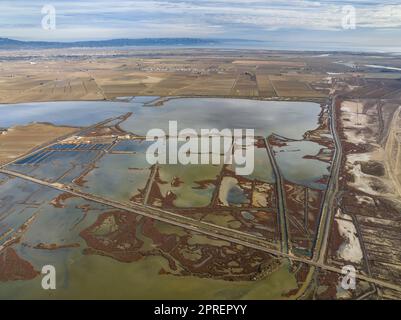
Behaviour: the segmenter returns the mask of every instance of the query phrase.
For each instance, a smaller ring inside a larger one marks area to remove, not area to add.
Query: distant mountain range
[[[73,48],[77,47],[82,48],[87,47],[91,48],[96,47],[112,47],[135,46],[191,46],[214,45],[236,42],[242,42],[247,40],[219,39],[184,38],[154,38],[132,39],[114,39],[110,40],[88,41],[66,42],[56,42],[34,41],[22,41],[5,38],[0,38],[0,49],[40,49],[63,48]]]

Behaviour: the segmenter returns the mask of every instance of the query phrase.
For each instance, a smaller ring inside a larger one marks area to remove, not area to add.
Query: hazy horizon
[[[187,0],[125,0],[121,1],[89,0],[74,2],[63,0],[54,0],[46,3],[56,10],[55,28],[51,30],[43,30],[42,21],[46,14],[42,12],[43,4],[32,0],[18,0],[16,1],[1,1],[0,6],[0,37],[31,41],[76,41],[148,38],[172,38],[232,39],[255,40],[279,44],[286,48],[318,47],[322,43],[327,50],[331,45],[337,49],[373,48],[385,51],[401,51],[401,5],[393,1],[362,0],[354,1],[335,0],[323,1],[297,0],[274,0],[270,1],[256,0],[205,0],[201,1]],[[343,28],[344,15],[348,12],[345,5],[352,5],[355,10],[355,28]]]

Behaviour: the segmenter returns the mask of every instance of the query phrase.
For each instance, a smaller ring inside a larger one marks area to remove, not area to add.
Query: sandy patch
[[[358,204],[365,205],[374,206],[375,204],[375,203],[373,199],[373,198],[366,196],[359,196],[357,195],[356,197]]]
[[[344,240],[343,244],[340,247],[337,252],[338,257],[344,260],[352,263],[361,264],[363,257],[361,246],[357,235],[357,231],[354,225],[350,216],[342,213],[340,209],[337,212],[335,220],[336,220],[338,227],[338,231],[341,236]]]

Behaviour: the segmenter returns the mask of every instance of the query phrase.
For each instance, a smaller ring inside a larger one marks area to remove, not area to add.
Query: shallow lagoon
[[[130,112],[134,114],[120,125],[122,129],[140,135],[146,135],[149,129],[159,128],[168,133],[169,121],[178,121],[178,129],[192,128],[196,130],[205,129],[254,129],[257,136],[267,137],[273,133],[291,139],[301,140],[306,131],[313,130],[318,127],[318,119],[321,109],[319,104],[310,102],[268,101],[237,99],[211,98],[175,98],[164,102],[162,106],[152,105],[156,97],[138,97],[124,101],[70,102],[54,102],[7,105],[0,105],[0,111],[3,115],[0,119],[0,127],[6,127],[18,124],[26,124],[34,121],[49,122],[57,125],[88,126],[114,116],[118,116]],[[325,188],[316,182],[329,172],[327,164],[317,160],[304,159],[303,156],[315,156],[320,147],[317,143],[308,142],[297,143],[298,152],[277,153],[277,162],[285,178],[293,182],[314,187]],[[275,181],[269,161],[265,161],[267,156],[265,150],[256,150],[255,171],[251,178],[271,182]],[[125,150],[123,144],[115,147],[115,151]],[[142,151],[148,145],[144,143],[138,150],[134,149],[131,151]]]
[[[16,245],[14,248],[21,257],[30,261],[38,271],[44,263],[52,263],[57,266],[60,288],[52,295],[40,289],[40,277],[27,281],[1,283],[0,298],[42,297],[47,298],[107,298],[223,298],[227,299],[247,298],[279,298],[284,293],[296,287],[296,280],[286,264],[269,277],[255,282],[249,281],[231,282],[215,279],[192,277],[182,277],[158,274],[161,268],[167,269],[167,260],[159,256],[151,256],[130,264],[118,262],[110,258],[96,255],[86,256],[82,255],[82,251],[86,246],[84,241],[79,236],[79,230],[92,224],[101,212],[108,210],[102,206],[94,205],[87,213],[81,210],[87,202],[80,199],[72,199],[65,201],[66,208],[57,208],[47,203],[40,206],[40,213],[29,231],[22,237],[22,242],[30,246]],[[254,129],[257,135],[267,136],[274,133],[293,139],[301,139],[306,131],[315,129],[318,125],[318,116],[321,110],[319,104],[303,102],[277,102],[249,100],[192,98],[170,100],[161,107],[143,106],[149,99],[127,102],[64,102],[9,105],[0,105],[0,127],[6,127],[33,122],[49,122],[59,125],[87,126],[111,117],[133,111],[133,116],[121,125],[124,130],[145,135],[148,129],[159,128],[167,130],[169,120],[178,120],[180,129],[191,127],[195,129],[232,128]],[[297,152],[278,153],[277,161],[286,179],[302,184],[310,185],[326,173],[327,164],[318,160],[302,158],[306,155],[314,156],[319,150],[318,146],[306,142],[289,144],[288,148],[294,148]],[[99,168],[103,175],[97,175],[95,170],[88,177],[88,187],[103,185],[93,193],[108,194],[114,187],[113,183],[105,186],[116,166],[127,168],[125,161],[120,162],[110,161],[111,157],[126,159],[128,155],[110,155],[99,163]],[[257,169],[252,177],[269,182],[274,182],[271,167],[267,161],[265,150],[261,150],[257,162]],[[63,244],[78,243],[80,248],[62,248],[54,251],[38,250],[31,247],[41,242]],[[199,207],[209,203],[211,192],[207,189],[199,201]],[[127,200],[130,195],[124,194],[125,190],[114,190],[120,197],[116,200]],[[181,188],[182,205],[186,206],[187,189]],[[145,178],[141,177],[135,182],[144,187]],[[163,173],[171,180],[174,170]],[[120,145],[121,150],[130,149],[129,145]],[[131,183],[130,176],[124,176],[127,184]],[[45,227],[53,229],[43,236]],[[142,150],[142,146],[135,146],[137,152]],[[0,198],[6,192],[0,188]],[[50,194],[48,202],[56,195]],[[118,179],[122,179],[125,172],[122,172]],[[167,229],[170,225],[162,224]],[[4,177],[0,177],[0,184]]]
[[[297,287],[295,277],[290,271],[289,266],[285,264],[268,278],[255,281],[226,281],[210,278],[203,278],[191,276],[160,275],[160,269],[169,269],[168,261],[161,255],[157,254],[145,257],[139,261],[128,263],[122,263],[111,258],[98,255],[84,255],[83,251],[87,246],[85,242],[79,235],[82,230],[93,224],[101,213],[115,209],[78,198],[73,198],[63,201],[63,207],[57,208],[47,203],[42,203],[36,210],[36,218],[18,243],[12,246],[21,258],[31,263],[36,270],[40,270],[43,265],[50,264],[55,266],[57,271],[57,291],[46,291],[41,288],[41,281],[42,277],[38,276],[31,280],[21,281],[9,281],[0,283],[0,299],[23,299],[30,298],[61,299],[103,298],[122,299],[132,298],[139,299],[177,299],[181,298],[220,299],[232,299],[249,298],[260,299],[279,298],[283,294]],[[201,246],[207,244],[217,247],[227,244],[223,241],[190,232],[187,244]],[[160,222],[156,222],[157,228],[164,234],[175,236],[185,236],[187,232],[183,229]],[[80,247],[61,248],[56,250],[38,250],[33,247],[40,243],[50,244],[56,243],[60,245],[75,243]],[[140,231],[138,236],[148,241],[143,243],[143,248],[153,249],[155,243]],[[54,192],[49,198],[50,201],[58,192]],[[23,181],[15,179],[18,183]]]
[[[318,116],[321,110],[319,104],[308,102],[265,101],[238,99],[204,98],[183,98],[169,100],[161,107],[146,107],[136,109],[133,116],[120,126],[124,129],[144,136],[149,129],[158,128],[168,131],[168,121],[178,121],[178,129],[192,128],[196,130],[205,129],[254,129],[256,135],[268,137],[272,132],[293,139],[301,139],[305,131],[317,128]]]
[[[178,122],[179,129],[192,128],[196,130],[201,129],[255,129],[255,134],[266,137],[274,133],[293,139],[301,139],[305,131],[315,129],[318,123],[318,116],[321,110],[319,104],[310,102],[266,101],[238,99],[208,98],[180,98],[169,100],[160,107],[146,106],[147,99],[140,99],[133,102],[110,101],[88,102],[52,102],[0,105],[0,126],[5,128],[17,125],[22,125],[34,122],[48,122],[56,125],[77,126],[88,126],[114,116],[118,116],[133,111],[133,116],[120,125],[124,130],[145,136],[149,129],[160,128],[167,132],[170,119]]]
[[[33,103],[11,104],[0,104],[0,127],[6,128],[18,125],[25,125],[34,122],[44,122],[51,123],[55,125],[74,126],[88,126],[112,117],[118,116],[130,111],[134,106],[141,107],[142,103],[106,102],[88,102],[80,101],[78,102],[45,102]]]
[[[203,129],[254,129],[256,135],[266,137],[273,133],[291,139],[301,140],[306,131],[312,130],[318,127],[318,119],[321,109],[319,104],[310,102],[268,101],[237,99],[211,98],[176,98],[165,101],[161,107],[154,104],[156,97],[136,97],[125,101],[71,102],[56,102],[7,105],[0,105],[0,111],[3,115],[0,119],[0,128],[18,124],[26,124],[33,121],[49,122],[60,125],[88,126],[114,116],[118,116],[132,111],[132,116],[119,125],[122,129],[140,135],[146,135],[149,129],[159,128],[168,133],[169,121],[174,120],[178,121],[179,130],[186,128],[192,128],[199,131]],[[315,156],[321,147],[316,143],[304,141],[288,143],[288,148],[276,148],[276,159],[281,171],[285,178],[292,182],[315,188],[324,189],[326,185],[317,183],[324,176],[329,174],[329,165],[319,160],[303,158]],[[255,171],[248,178],[274,183],[275,178],[265,149],[255,149]],[[45,166],[46,177],[42,177],[41,168],[29,167],[16,169],[31,175],[48,179],[52,169],[56,178],[65,174],[65,170],[60,173],[60,162],[56,168]],[[135,144],[130,141],[120,143],[112,150],[123,151],[144,152],[150,143]],[[78,164],[77,168],[59,182],[68,183],[83,170],[82,165]],[[106,176],[112,176],[115,166],[109,162],[108,168],[102,167],[102,173]],[[149,173],[144,173],[138,186],[142,186]],[[290,148],[297,148],[296,152],[290,152]],[[119,179],[114,179],[115,184],[120,184]],[[70,165],[70,160],[64,159],[66,164]],[[107,187],[103,192],[109,192]]]
[[[276,155],[276,160],[284,178],[291,182],[298,184],[307,186],[316,189],[325,189],[326,185],[318,181],[324,176],[328,176],[330,173],[330,164],[316,159],[306,159],[305,156],[310,156],[317,155],[323,147],[314,142],[306,141],[288,142],[286,147],[274,148]]]

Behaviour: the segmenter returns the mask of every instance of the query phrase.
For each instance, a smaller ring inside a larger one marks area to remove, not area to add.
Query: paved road
[[[272,167],[275,175],[276,180],[278,203],[279,215],[279,219],[281,238],[281,248],[282,252],[287,253],[289,252],[288,225],[286,214],[285,195],[284,185],[282,176],[278,166],[275,158],[274,153],[269,143],[268,139],[265,139],[266,146]]]
[[[396,193],[401,197],[401,181],[397,178],[399,174],[397,170],[397,164],[393,165],[391,164],[391,160],[394,156],[392,153],[393,149],[392,145],[395,143],[398,143],[397,137],[401,132],[399,124],[400,120],[399,121],[401,111],[401,107],[397,107],[399,108],[394,112],[393,118],[389,127],[387,140],[385,148],[385,152],[386,158],[384,162],[387,171],[394,185]],[[400,161],[399,157],[397,161]],[[398,154],[396,156],[397,157],[400,155]]]
[[[110,199],[106,199],[90,194],[84,193],[56,183],[51,183],[24,175],[20,173],[4,169],[0,169],[0,173],[6,174],[45,186],[83,198],[87,200],[92,201],[118,209],[149,217],[153,219],[161,221],[223,240],[242,245],[246,247],[265,252],[275,256],[287,258],[293,261],[301,262],[325,270],[337,273],[342,275],[342,270],[336,267],[326,265],[318,261],[315,261],[285,253],[273,248],[271,244],[254,236],[234,230],[216,226],[211,224],[194,220],[190,218],[175,214],[167,211],[140,205],[128,205],[119,203]],[[401,286],[383,281],[359,274],[355,276],[361,280],[376,284],[383,287],[401,292]]]
[[[330,232],[331,222],[334,215],[335,202],[338,191],[338,181],[340,172],[342,156],[343,156],[341,143],[336,126],[336,97],[333,97],[332,102],[332,106],[330,110],[330,125],[335,144],[335,151],[333,160],[331,173],[322,209],[320,219],[315,246],[314,248],[313,259],[322,265],[325,261],[325,260]]]

